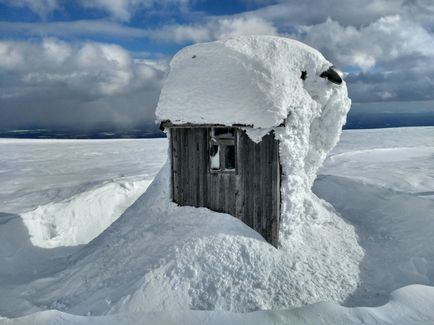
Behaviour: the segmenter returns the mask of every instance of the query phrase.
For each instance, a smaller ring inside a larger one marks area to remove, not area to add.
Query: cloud
[[[10,41],[0,41],[0,98],[2,114],[9,123],[58,124],[67,124],[76,123],[87,125],[98,123],[109,123],[117,125],[125,125],[154,120],[154,110],[165,75],[165,63],[156,62],[135,58],[128,51],[117,45],[92,42],[77,44],[70,44],[54,38],[44,38],[40,42]]]
[[[432,91],[434,84],[434,34],[427,29],[418,22],[406,16],[394,15],[383,17],[365,26],[345,26],[329,18],[324,22],[319,24],[306,26],[299,26],[297,32],[292,35],[320,50],[328,59],[338,66],[350,68],[350,71],[354,70],[347,79],[351,97],[357,102],[428,100],[433,99]]]
[[[277,30],[272,23],[265,20],[259,17],[240,17],[238,18],[227,18],[218,20],[218,27],[217,31],[216,38],[228,38],[233,37],[239,35],[277,35]]]
[[[85,0],[76,0],[79,4],[85,8],[97,9],[105,12],[113,18],[123,21],[128,21],[135,15],[153,9],[162,10],[162,11],[175,9],[182,11],[188,11],[190,3],[195,1],[193,0],[95,0],[91,1]]]
[[[434,100],[434,94],[431,89],[434,89],[434,58],[424,58],[410,67],[402,66],[402,68],[391,71],[373,72],[352,74],[347,78],[347,82],[350,86],[350,95],[354,101],[359,102],[409,101],[421,101]],[[412,60],[412,58],[407,59]]]
[[[146,1],[122,0],[98,0],[90,1],[80,0],[79,2],[83,7],[88,8],[94,8],[102,10],[108,13],[112,16],[119,19],[124,21],[128,21],[135,10],[141,5],[144,7],[149,7],[153,5],[155,1],[150,0]]]
[[[419,55],[434,57],[434,48],[432,45],[434,41],[434,36],[417,23],[395,15],[381,18],[377,21],[370,24],[364,27],[357,28],[352,26],[345,27],[329,18],[326,22],[316,25],[299,27],[300,37],[306,42],[313,45],[322,51],[328,53],[333,56],[333,59],[344,65],[351,65],[358,66],[362,71],[366,71],[372,68],[378,63],[382,64],[386,62],[390,62],[402,56]]]
[[[158,8],[163,10],[169,7],[176,8],[180,10],[187,10],[190,0],[94,0],[90,1],[86,0],[74,0],[70,2],[86,9],[92,9],[104,12],[112,18],[122,21],[129,21],[133,16],[139,12],[147,11],[151,9]],[[62,10],[64,3],[62,0],[0,0],[0,2],[10,6],[27,8],[38,15],[42,18],[45,19],[52,13],[57,10]]]
[[[202,23],[188,24],[180,24],[164,25],[157,29],[143,29],[131,27],[115,22],[104,20],[84,20],[65,22],[16,23],[8,22],[0,22],[0,29],[6,34],[22,35],[43,37],[46,36],[67,37],[76,36],[105,36],[115,39],[148,39],[159,42],[183,44],[194,42],[202,42],[231,37],[238,35],[277,35],[277,30],[272,24],[259,17],[225,17],[221,18],[212,18]]]
[[[345,26],[360,26],[365,25],[377,20],[382,17],[399,13],[402,9],[403,0],[365,0],[362,5],[359,0],[310,0],[298,1],[291,0],[284,1],[255,10],[244,14],[247,15],[258,16],[268,21],[272,21],[280,26],[309,25],[315,25],[323,22],[329,17]]]
[[[56,10],[58,10],[60,6],[58,0],[0,0],[0,3],[3,3],[9,6],[21,7],[21,8],[25,7],[29,9],[41,17],[45,19],[50,14]]]
[[[31,23],[21,22],[0,22],[0,29],[5,35],[37,36],[41,37],[50,36],[62,37],[79,36],[106,36],[115,39],[124,39],[145,38],[149,37],[150,32],[145,29],[130,27],[116,22],[100,19],[98,20],[80,20],[72,21],[50,22],[35,22]]]
[[[278,30],[270,23],[259,17],[226,17],[228,18],[211,19],[207,22],[202,24],[188,25],[173,25],[165,26],[158,30],[154,30],[149,36],[155,40],[170,42],[174,42],[181,44],[188,42],[199,42],[210,41],[218,39],[223,39],[240,35],[276,35]]]

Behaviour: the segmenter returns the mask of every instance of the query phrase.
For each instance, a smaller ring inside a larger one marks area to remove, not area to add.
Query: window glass
[[[213,128],[210,130],[209,149],[210,171],[217,172],[226,172],[224,171],[233,172],[236,170],[236,130],[233,128]]]
[[[236,169],[235,168],[235,145],[226,145],[225,148],[225,160],[224,158],[225,164],[225,169],[230,170]]]

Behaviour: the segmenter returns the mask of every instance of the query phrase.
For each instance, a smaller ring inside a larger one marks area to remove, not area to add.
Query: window
[[[236,132],[234,128],[212,128],[210,131],[209,154],[210,156],[210,170],[213,172],[236,172]]]
[[[235,170],[235,145],[226,145],[225,148],[225,157],[224,155],[225,161],[225,169],[228,170]]]

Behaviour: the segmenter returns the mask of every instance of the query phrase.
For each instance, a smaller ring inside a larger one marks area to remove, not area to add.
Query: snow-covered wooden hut
[[[283,179],[290,183],[289,173],[300,173],[302,157],[291,156],[291,150],[282,145],[283,141],[291,146],[304,146],[297,135],[306,133],[304,124],[310,125],[314,116],[315,104],[324,98],[311,99],[319,90],[323,92],[327,78],[337,84],[342,81],[319,52],[299,42],[285,38],[262,36],[250,36],[189,46],[180,51],[172,60],[168,78],[162,90],[157,109],[157,117],[162,121],[161,125],[168,133],[170,144],[172,198],[177,204],[208,208],[215,211],[227,213],[238,218],[262,235],[266,240],[275,246],[279,244],[279,231],[282,209],[288,212],[290,201],[282,205]],[[282,154],[284,159],[290,159],[292,163],[282,163]],[[293,190],[297,190],[297,182],[293,182]]]

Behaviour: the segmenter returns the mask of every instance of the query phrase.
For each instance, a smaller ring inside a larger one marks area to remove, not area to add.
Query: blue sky
[[[295,38],[317,48],[332,62],[349,73],[346,79],[355,110],[370,113],[381,112],[425,114],[434,112],[434,4],[432,0],[368,0],[361,2],[357,0],[315,0],[293,1],[242,0],[236,1],[166,0],[0,0],[0,128],[72,127],[89,128],[104,124],[123,127],[154,121],[154,112],[159,93],[168,70],[168,63],[175,52],[185,45],[248,34],[269,34]]]

